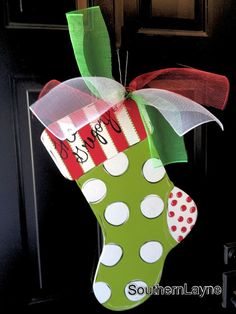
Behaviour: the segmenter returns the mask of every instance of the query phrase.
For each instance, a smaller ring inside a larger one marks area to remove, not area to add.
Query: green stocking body
[[[140,118],[135,102],[127,101],[124,106],[117,111],[111,111],[100,118],[99,122],[88,125],[63,142],[57,139],[47,131],[43,132],[42,141],[64,176],[71,179],[75,179],[92,209],[102,229],[104,244],[94,280],[93,288],[95,296],[100,303],[112,310],[123,310],[133,308],[146,300],[150,295],[145,291],[160,282],[164,262],[168,252],[188,234],[196,220],[196,208],[194,203],[188,195],[174,186],[168,176],[155,148],[150,156],[149,142]],[[104,153],[110,156],[101,162],[101,157]],[[117,150],[122,145],[127,148]]]

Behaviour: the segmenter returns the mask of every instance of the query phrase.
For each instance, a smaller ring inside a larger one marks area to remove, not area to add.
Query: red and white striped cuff
[[[76,180],[84,174],[96,166],[113,157],[120,152],[148,137],[136,103],[132,100],[128,98],[117,110],[111,109],[106,112],[96,121],[86,125],[75,133],[71,134],[66,140],[62,141],[57,138],[49,131],[45,129],[41,136],[41,140],[62,174],[67,178],[71,180]],[[91,110],[96,110],[96,106],[91,106]],[[73,121],[67,121],[71,124]]]

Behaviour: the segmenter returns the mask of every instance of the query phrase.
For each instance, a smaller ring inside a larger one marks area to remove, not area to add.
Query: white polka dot
[[[125,294],[127,298],[131,301],[138,301],[144,298],[146,295],[147,284],[145,282],[141,281],[133,281],[129,283],[128,283],[125,288]]]
[[[145,178],[148,182],[154,183],[160,181],[164,176],[166,172],[164,168],[160,159],[152,158],[148,160],[147,160],[144,165],[143,168],[143,174]]]
[[[162,212],[164,209],[164,203],[162,199],[159,196],[155,195],[148,195],[141,203],[141,210],[144,216],[148,218],[155,218],[159,216]]]
[[[107,190],[105,183],[102,180],[98,179],[91,179],[89,180],[83,184],[82,189],[82,191],[85,197],[89,203],[95,203],[100,201],[106,196]]]
[[[163,252],[163,248],[161,244],[159,242],[153,241],[152,241],[145,243],[140,249],[140,255],[143,260],[148,263],[153,263],[160,259],[160,256],[161,258]]]
[[[106,208],[105,213],[105,218],[107,221],[109,223],[113,225],[118,226],[124,223],[128,220],[129,216],[129,209],[127,205],[125,203],[121,202],[116,202],[111,204]]]
[[[117,264],[120,260],[122,256],[122,252],[123,254],[121,247],[115,244],[109,244],[105,245],[102,251],[101,258],[100,256],[100,261],[103,265],[108,266],[113,266]]]
[[[93,286],[93,290],[96,298],[98,301],[98,302],[102,304],[106,302],[110,299],[111,295],[111,290],[108,285],[104,282],[95,282]]]
[[[129,161],[125,153],[121,152],[112,158],[105,161],[104,164],[103,163],[105,169],[110,175],[115,176],[119,176],[125,173],[128,168],[129,164]]]

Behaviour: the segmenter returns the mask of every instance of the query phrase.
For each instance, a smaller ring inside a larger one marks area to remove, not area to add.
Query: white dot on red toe
[[[111,296],[111,290],[108,285],[107,283],[103,282],[96,282],[93,284],[93,288],[94,294],[99,303],[103,304],[109,300]]]
[[[117,226],[124,224],[128,219],[129,217],[129,209],[127,205],[125,203],[121,202],[117,202],[113,203],[108,206],[107,207],[105,211],[105,217],[106,221],[112,225]]]
[[[132,281],[128,283],[125,288],[125,294],[127,298],[131,301],[138,301],[144,298],[146,295],[147,284],[145,282],[141,281]],[[136,292],[136,293],[133,292],[137,291]]]
[[[155,218],[159,216],[162,212],[164,209],[164,203],[162,199],[159,196],[155,195],[148,195],[141,203],[140,207],[143,215],[148,218]]]
[[[120,260],[122,256],[123,252],[121,247],[115,244],[108,244],[104,246],[102,252],[100,259],[100,261],[103,265],[108,266],[113,266],[117,264]]]
[[[164,176],[166,172],[165,169],[162,164],[160,159],[152,158],[148,160],[147,160],[144,165],[143,168],[143,174],[145,178],[148,182],[154,183],[160,181]]]
[[[125,173],[128,168],[129,164],[129,162],[128,158],[125,153],[121,152],[112,158],[105,161],[104,164],[103,163],[105,169],[110,175],[115,176],[119,176]]]
[[[82,189],[81,189],[86,199],[89,203],[95,203],[100,201],[105,197],[107,192],[107,188],[105,184],[102,180],[98,179],[91,179],[89,180],[83,184]]]
[[[160,259],[163,253],[163,249],[162,244],[156,241],[151,241],[142,245],[140,249],[140,255],[143,260],[148,263],[153,263]]]

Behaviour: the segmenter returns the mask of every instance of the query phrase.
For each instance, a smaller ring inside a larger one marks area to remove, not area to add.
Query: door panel
[[[206,27],[206,21],[207,11],[206,13],[207,8],[204,1],[200,0],[192,0],[188,1],[184,0],[170,0],[166,1],[158,0],[151,1],[140,1],[139,14],[141,22],[141,27],[148,28],[156,28],[173,30],[177,29],[199,31],[204,31]]]
[[[37,98],[42,86],[35,78],[16,78],[13,83],[16,99],[14,108],[15,116],[17,150],[19,158],[20,188],[20,194],[22,201],[22,226],[24,247],[28,256],[28,261],[30,280],[28,288],[28,296],[31,307],[39,302],[58,302],[63,294],[69,295],[76,289],[76,293],[81,294],[90,283],[90,274],[94,272],[94,264],[97,257],[97,235],[96,222],[90,209],[74,181],[68,181],[61,176],[40,140],[43,127],[31,113],[29,107]],[[86,273],[85,281],[82,280]]]

